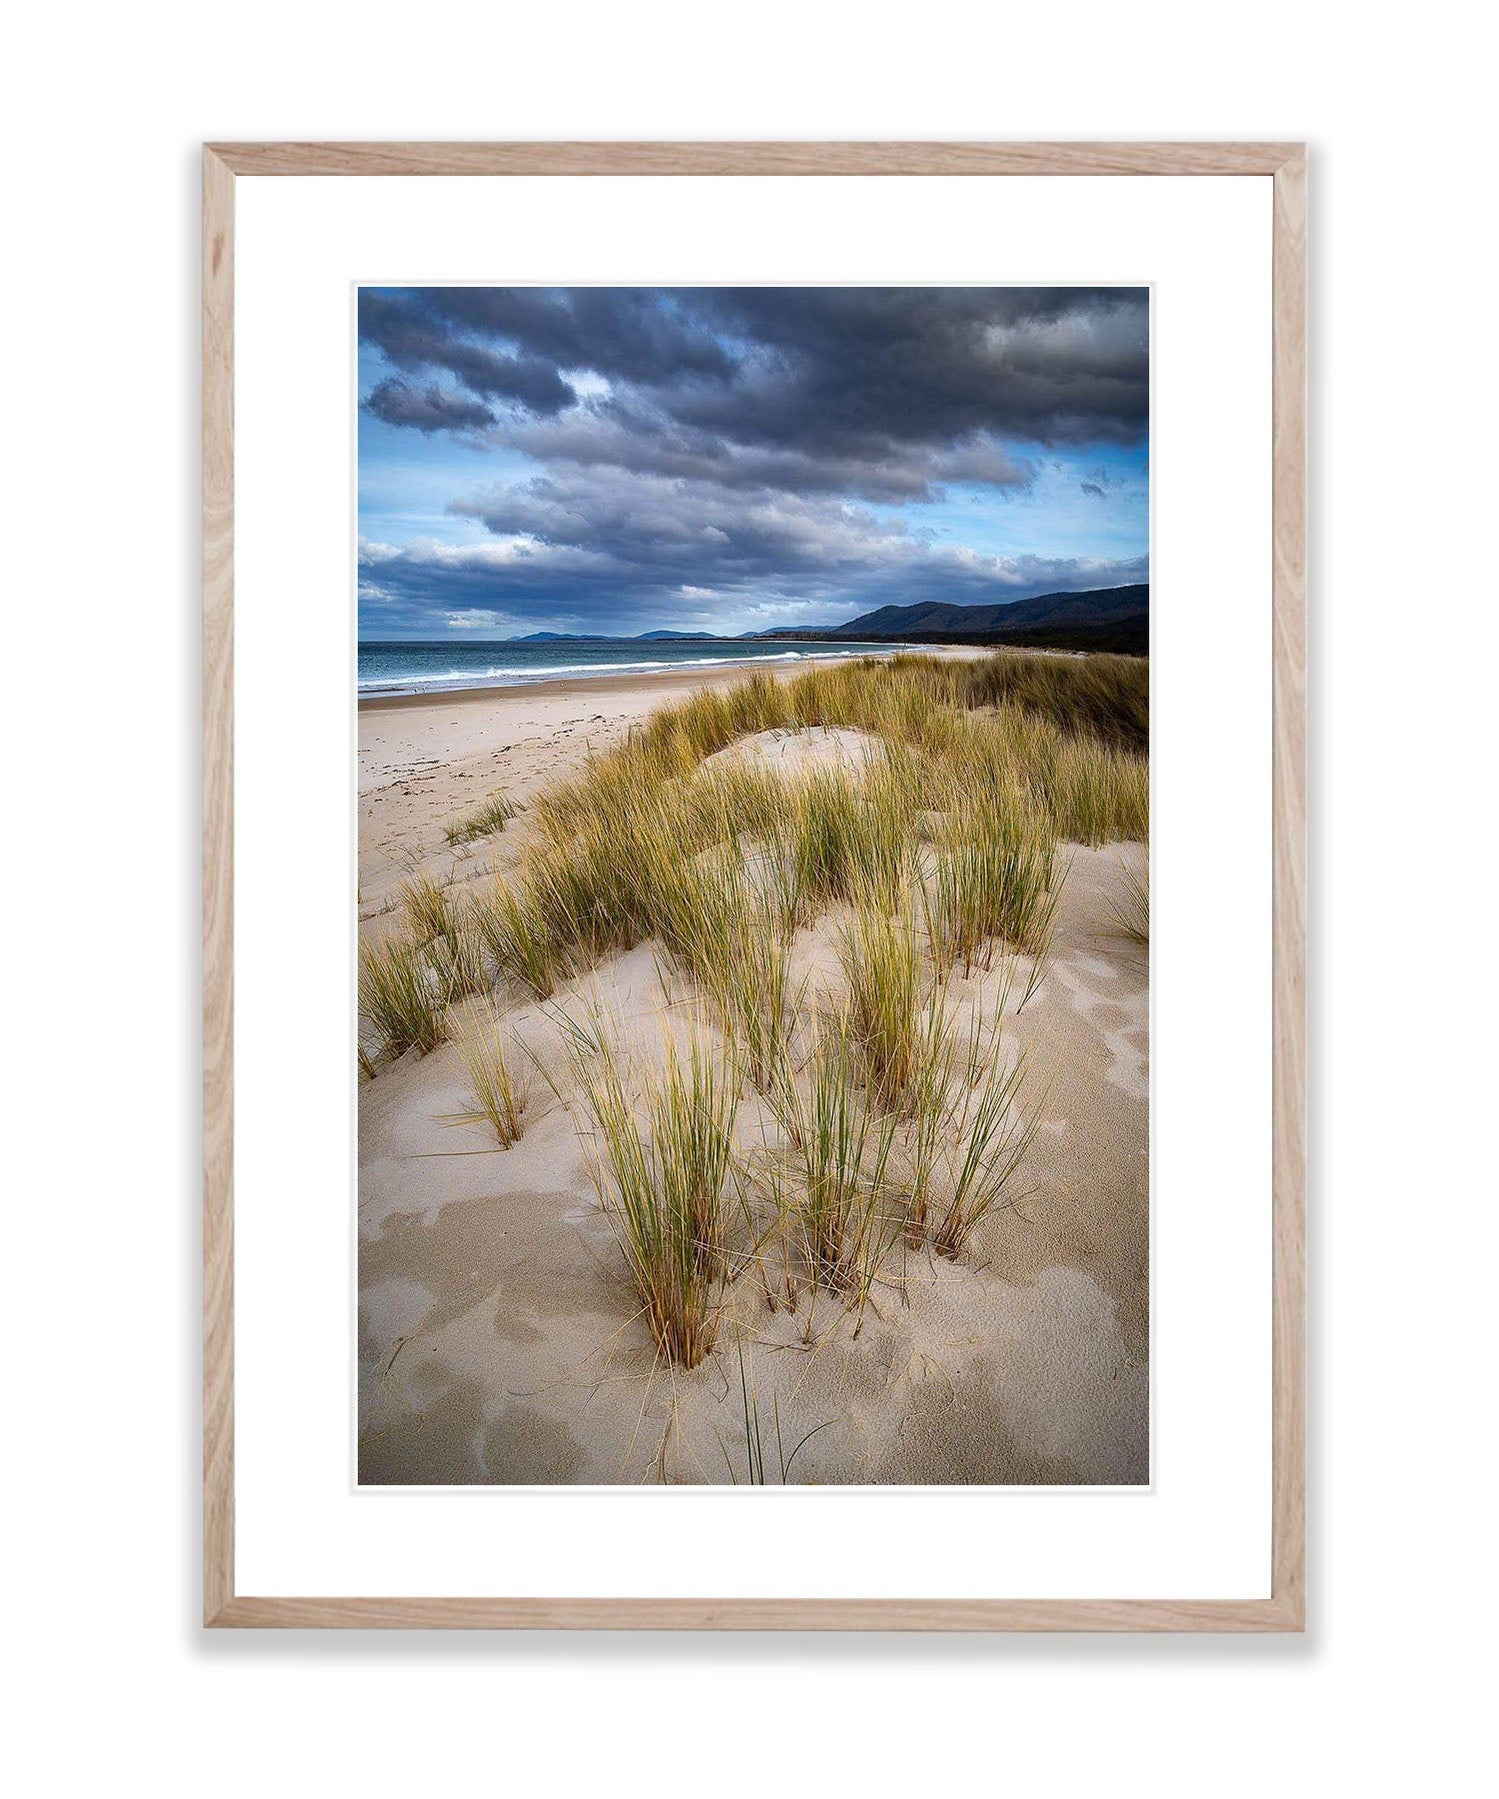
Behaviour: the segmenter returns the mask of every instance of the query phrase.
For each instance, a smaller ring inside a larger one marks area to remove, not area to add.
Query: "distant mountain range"
[[[961,606],[937,602],[883,607],[830,629],[832,635],[878,638],[933,633],[974,634],[1053,627],[1095,626],[1148,618],[1149,584],[1140,584],[1079,592],[1056,592],[1014,602]]]
[[[1149,645],[1149,583],[1075,592],[1053,592],[1024,600],[962,606],[938,602],[883,607],[841,624],[812,629],[761,632],[762,637],[792,640],[839,638],[917,642],[965,642],[1147,654]]]
[[[755,638],[799,641],[844,638],[859,640],[1028,642],[1066,647],[1147,650],[1150,584],[1139,584],[1075,592],[1059,591],[1022,600],[975,605],[923,602],[902,606],[887,605],[843,623],[817,627],[785,628],[747,634]],[[715,633],[660,631],[642,633],[628,642],[712,642],[735,641]],[[590,634],[539,632],[512,641],[534,643],[617,641]]]

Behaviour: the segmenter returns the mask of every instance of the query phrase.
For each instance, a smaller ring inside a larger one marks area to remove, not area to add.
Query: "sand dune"
[[[787,1451],[815,1428],[792,1469],[796,1481],[827,1483],[1139,1483],[1148,1480],[1148,963],[1113,915],[1123,866],[1144,867],[1141,845],[1070,849],[1051,962],[1034,997],[1006,1027],[1049,1089],[1019,1200],[983,1221],[960,1262],[902,1249],[891,1257],[857,1336],[826,1296],[789,1312],[750,1277],[739,1282],[714,1355],[689,1374],[658,1366],[592,1180],[578,1123],[540,1075],[533,1077],[522,1140],[503,1151],[478,1127],[447,1122],[467,1101],[462,1063],[451,1044],[422,1059],[411,1052],[360,1088],[359,1291],[359,1472],[363,1483],[723,1482],[747,1472],[740,1350],[775,1470],[774,1415]],[[412,865],[463,881],[512,861],[530,828],[524,815],[499,836],[454,855],[443,842],[442,823],[495,785],[518,797],[624,733],[667,689],[707,684],[701,670],[689,681],[574,682],[567,691],[494,692],[361,709],[361,928],[379,934],[395,881]],[[664,979],[648,943],[603,962],[557,996],[567,1006],[593,1001],[645,1062],[693,1008],[690,994]],[[722,752],[800,768],[859,758],[859,732],[769,732]],[[517,1002],[506,1018],[565,1094],[561,1031],[550,1008]],[[837,988],[836,911],[796,934],[795,965],[817,990]],[[976,972],[948,984],[956,1018],[996,1006],[1001,975]],[[759,1099],[742,1101],[736,1130],[750,1144],[762,1128]]]

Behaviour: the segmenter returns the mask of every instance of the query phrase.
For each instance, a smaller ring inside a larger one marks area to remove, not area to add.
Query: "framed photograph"
[[[217,144],[204,150],[205,1622],[219,1626],[1298,1631],[1304,1627],[1305,153],[1298,144],[510,144]]]

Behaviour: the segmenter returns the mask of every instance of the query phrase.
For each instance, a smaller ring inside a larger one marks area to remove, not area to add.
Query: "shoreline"
[[[856,659],[839,655],[807,655],[794,660],[774,658],[732,660],[717,664],[687,664],[671,667],[576,674],[508,683],[493,681],[483,685],[356,695],[359,715],[437,706],[447,703],[466,705],[495,700],[512,701],[531,694],[540,699],[577,698],[592,693],[676,691],[680,689],[742,680],[752,673],[761,672],[790,679],[810,666]],[[961,646],[892,644],[887,651],[863,651],[859,654],[913,654],[970,657],[987,653],[986,649]]]

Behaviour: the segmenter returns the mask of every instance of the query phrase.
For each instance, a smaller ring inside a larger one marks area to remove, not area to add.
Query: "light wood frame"
[[[1298,1631],[1305,1628],[1305,718],[1306,431],[1306,146],[1297,143],[233,143],[204,146],[203,200],[204,1622],[213,1627],[797,1629],[797,1630]],[[236,1593],[233,1466],[233,302],[236,176],[879,175],[1273,177],[1273,1355],[1272,1590],[1268,1599],[1222,1600],[259,1597]]]

